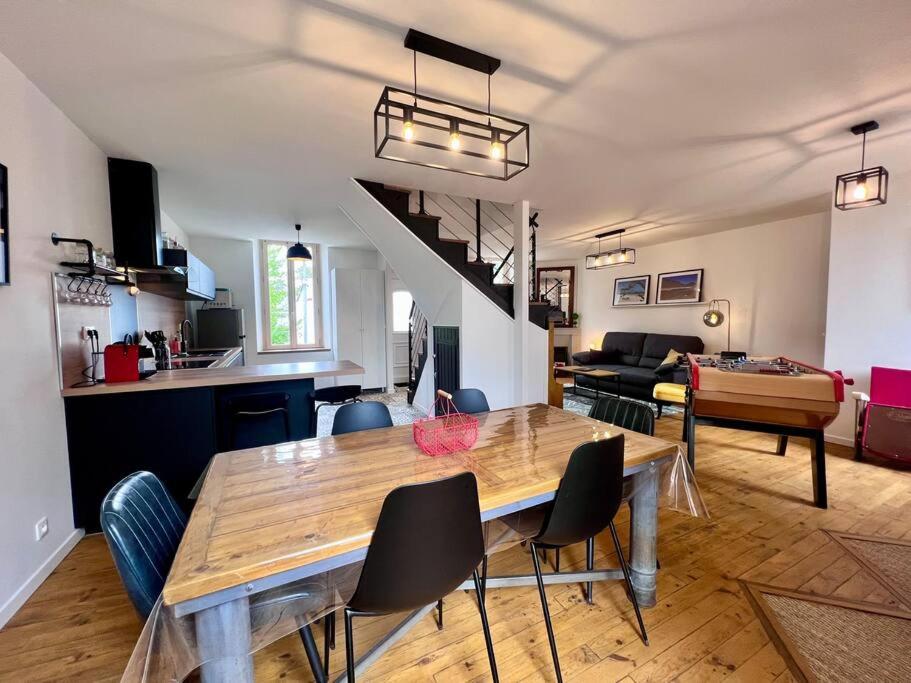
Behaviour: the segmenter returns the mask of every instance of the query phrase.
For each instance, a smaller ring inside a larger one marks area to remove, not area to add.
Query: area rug
[[[873,604],[818,596],[756,583],[742,582],[745,592],[764,627],[795,678],[800,681],[858,682],[911,681],[911,613]]]
[[[407,389],[403,387],[397,387],[394,393],[379,392],[368,392],[361,394],[359,398],[363,401],[377,401],[387,405],[394,425],[412,424],[417,418],[426,417],[420,409],[407,403]],[[317,437],[330,436],[335,413],[338,409],[338,406],[325,405],[319,409],[317,425]]]
[[[862,535],[845,532],[826,530],[827,534],[858,562],[863,568],[871,573],[905,606],[911,609],[911,540],[896,539],[887,537]]]

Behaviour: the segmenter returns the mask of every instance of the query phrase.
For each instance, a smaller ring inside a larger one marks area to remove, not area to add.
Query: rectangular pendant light
[[[879,128],[879,123],[873,120],[853,126],[850,130],[855,135],[863,135],[861,166],[861,170],[839,175],[836,179],[835,196],[835,208],[842,210],[848,210],[868,207],[886,203],[888,188],[888,171],[882,166],[864,168],[866,134]]]
[[[636,250],[633,248],[626,248],[622,247],[622,235],[626,229],[620,229],[598,234],[596,237],[599,241],[599,248],[597,253],[586,255],[586,269],[593,270],[601,269],[614,266],[632,264],[636,263]],[[612,237],[615,236],[619,237],[621,241],[619,248],[604,251],[600,250],[600,240],[604,238]]]

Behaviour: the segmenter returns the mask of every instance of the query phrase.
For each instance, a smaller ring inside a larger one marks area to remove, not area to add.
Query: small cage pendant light
[[[835,200],[835,207],[841,210],[848,210],[873,206],[886,203],[888,187],[888,171],[882,166],[865,168],[865,146],[867,133],[879,129],[879,124],[875,121],[869,121],[864,123],[853,126],[850,131],[854,134],[863,136],[861,166],[860,170],[840,175],[836,177]]]

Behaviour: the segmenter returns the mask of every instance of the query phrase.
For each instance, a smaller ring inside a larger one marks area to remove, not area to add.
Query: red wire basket
[[[413,437],[415,442],[422,451],[432,457],[470,449],[478,439],[478,419],[470,415],[458,412],[452,401],[452,395],[438,389],[438,396],[431,410],[431,416],[413,422]]]

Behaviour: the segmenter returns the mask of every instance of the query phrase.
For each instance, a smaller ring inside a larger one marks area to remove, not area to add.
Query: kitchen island
[[[233,401],[268,394],[287,394],[287,425],[290,441],[315,437],[316,429],[312,393],[315,378],[360,375],[364,369],[349,360],[310,362],[159,371],[145,380],[62,389],[65,407],[71,482],[75,526],[90,532],[98,531],[100,506],[105,494],[124,476],[139,470],[150,470],[161,479],[179,502],[189,509],[187,495],[213,455],[234,448],[230,406]],[[264,434],[264,442],[275,443]]]

